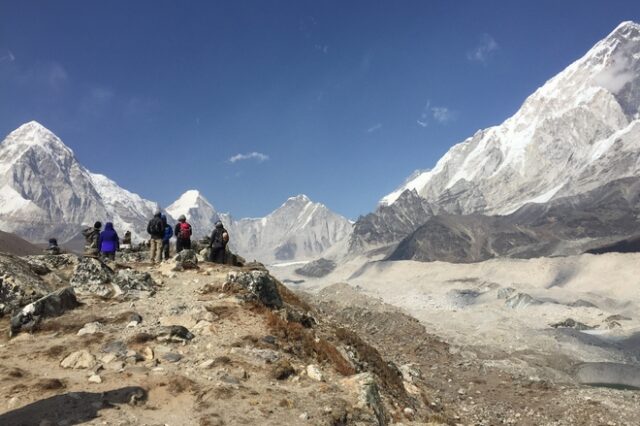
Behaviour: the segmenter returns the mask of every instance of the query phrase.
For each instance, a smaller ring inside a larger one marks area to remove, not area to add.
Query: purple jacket
[[[115,253],[119,248],[119,238],[111,222],[107,222],[104,230],[100,234],[98,241],[98,247],[100,248],[100,252],[105,253]]]

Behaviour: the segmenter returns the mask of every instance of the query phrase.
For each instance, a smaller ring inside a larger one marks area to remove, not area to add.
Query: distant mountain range
[[[35,243],[43,243],[54,235],[61,243],[78,239],[78,234],[84,225],[92,225],[96,220],[111,221],[120,233],[130,229],[135,240],[147,239],[146,226],[147,222],[159,208],[158,203],[147,200],[122,188],[105,176],[93,173],[80,164],[71,150],[52,132],[33,120],[23,125],[8,135],[0,145],[0,230],[15,234]],[[175,223],[178,217],[184,214],[193,227],[196,238],[210,234],[217,220],[223,219],[232,237],[232,247],[243,256],[265,262],[303,260],[317,258],[327,248],[350,234],[352,225],[347,219],[330,211],[323,205],[312,202],[304,195],[292,198],[265,218],[236,220],[227,214],[222,215],[196,190],[188,190],[166,209],[170,222]]]
[[[483,130],[450,149],[431,170],[416,173],[394,192],[384,197],[376,211],[357,220],[349,245],[352,254],[386,246],[392,259],[451,260],[471,261],[496,256],[522,256],[567,254],[601,244],[605,240],[621,239],[640,232],[637,179],[640,175],[640,24],[624,22],[580,59],[573,63],[530,96],[516,113],[500,125]],[[466,253],[452,254],[453,246],[462,248]],[[540,222],[550,221],[543,227]]]

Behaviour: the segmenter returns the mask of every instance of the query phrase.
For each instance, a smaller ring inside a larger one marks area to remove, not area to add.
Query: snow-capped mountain
[[[155,203],[144,199],[120,187],[114,182],[102,175],[92,173],[79,163],[71,150],[53,133],[37,122],[32,121],[23,125],[8,135],[0,145],[0,229],[12,232],[34,242],[42,242],[51,237],[57,237],[61,243],[77,235],[83,224],[93,224],[96,220],[111,221],[120,232],[131,230],[134,237],[144,238],[147,220],[159,206]]]
[[[219,216],[230,234],[231,248],[249,260],[256,259],[263,262],[311,260],[318,257],[331,246],[349,236],[352,230],[352,223],[347,219],[333,212],[322,204],[312,202],[306,195],[299,195],[289,199],[280,207],[265,217],[261,218],[248,218],[237,220],[225,213]]]
[[[214,227],[215,222],[219,220],[219,216],[215,209],[207,199],[202,196],[198,190],[191,190],[187,191],[179,197],[176,201],[166,208],[166,212],[170,215],[175,224],[180,215],[185,215],[188,222],[192,225],[193,233],[196,238],[202,237],[206,235],[210,235]]]
[[[393,204],[405,190],[416,190],[418,194],[449,213],[464,214],[475,213],[507,215],[528,203],[545,203],[553,199],[583,193],[617,179],[640,175],[640,25],[633,22],[624,22],[585,55],[549,81],[528,98],[517,113],[500,125],[483,130],[450,149],[431,170],[417,175],[381,201],[383,205]]]

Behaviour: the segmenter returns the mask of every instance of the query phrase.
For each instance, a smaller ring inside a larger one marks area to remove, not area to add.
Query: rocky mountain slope
[[[156,208],[156,204],[121,188],[116,183],[101,175],[92,173],[79,163],[72,152],[58,137],[37,122],[33,121],[23,125],[8,135],[0,145],[0,228],[19,235],[31,241],[45,242],[50,237],[55,236],[62,242],[78,234],[82,224],[92,224],[97,220],[112,221],[118,229],[130,229],[134,234],[143,235],[147,220]]]
[[[268,215],[262,218],[247,218],[237,220],[227,214],[220,215],[225,227],[229,230],[231,237],[231,245],[234,251],[249,259],[257,259],[262,262],[295,261],[317,258],[326,250],[336,243],[348,237],[352,230],[352,225],[349,220],[333,212],[322,204],[313,202],[305,194],[290,198],[281,206]]]
[[[477,262],[497,257],[529,258],[543,256],[567,256],[600,249],[631,236],[640,235],[640,177],[617,180],[582,194],[558,198],[543,204],[527,204],[512,214],[504,216],[468,215],[434,215],[397,245],[387,259],[393,260],[406,260],[464,262]]]
[[[148,263],[124,256],[108,264],[74,255],[17,257],[0,254],[0,272],[10,291],[0,294],[5,317],[0,318],[0,344],[3,350],[0,372],[0,423],[28,425],[63,424],[235,425],[240,424],[380,425],[511,424],[633,424],[638,404],[626,391],[586,387],[570,381],[541,379],[507,367],[500,355],[463,351],[436,338],[420,323],[403,312],[344,284],[329,287],[314,296],[296,295],[276,281],[260,264],[235,267],[200,262],[189,270],[180,259],[151,268]]]
[[[416,174],[396,191],[384,197],[377,211],[359,220],[350,243],[351,251],[396,242],[409,234],[394,232],[398,221],[403,232],[409,223],[415,225],[411,232],[428,220],[432,213],[461,214],[508,215],[528,204],[544,204],[557,199],[577,196],[576,201],[587,205],[592,202],[581,195],[613,182],[625,182],[625,178],[640,176],[640,41],[640,24],[624,22],[583,57],[572,64],[529,97],[515,114],[500,125],[483,130],[450,149],[431,170]],[[401,212],[426,210],[422,216],[407,216]],[[394,218],[390,212],[399,211],[400,219]],[[414,195],[406,194],[413,190],[425,202]],[[429,205],[431,213],[424,208],[423,204]]]
[[[29,255],[42,254],[43,249],[13,234],[1,231],[0,232],[0,252],[8,253],[20,256]]]

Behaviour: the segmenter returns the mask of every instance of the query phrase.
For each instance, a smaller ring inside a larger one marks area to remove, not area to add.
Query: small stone
[[[149,347],[146,347],[142,349],[141,354],[144,359],[148,361],[153,359],[154,358],[154,354],[153,350]]]
[[[90,383],[94,383],[98,384],[102,383],[102,379],[101,376],[94,374],[90,376],[88,380]]]
[[[299,419],[305,421],[309,420],[309,414],[305,412],[299,415]]]
[[[83,350],[74,352],[68,356],[62,361],[60,365],[64,368],[83,369],[89,369],[93,368],[96,364],[95,358],[92,354],[85,350]]]
[[[415,414],[415,410],[409,407],[405,407],[403,411],[404,415],[409,418],[412,418]]]
[[[318,381],[324,381],[324,376],[321,371],[319,367],[317,365],[311,364],[306,367],[307,376],[312,379]]]
[[[78,336],[87,335],[91,335],[96,333],[102,329],[103,325],[99,322],[91,322],[93,323],[88,323],[83,326],[78,332],[77,334]]]
[[[136,321],[132,321],[130,322],[125,326],[128,328],[133,328],[138,326],[139,324],[140,323]]]
[[[200,364],[200,367],[203,368],[211,368],[215,362],[213,359],[208,359]]]
[[[162,355],[162,359],[163,359],[169,362],[175,363],[180,361],[183,357],[183,356],[177,353],[169,352]]]

